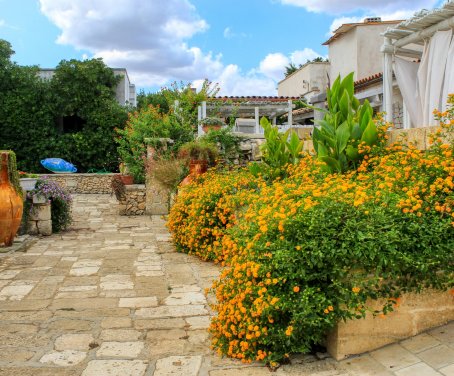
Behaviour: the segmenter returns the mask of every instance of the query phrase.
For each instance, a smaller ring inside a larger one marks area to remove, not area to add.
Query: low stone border
[[[125,185],[125,194],[119,202],[119,214],[125,216],[144,215],[146,206],[146,190],[145,185],[141,184],[136,184],[132,185]]]
[[[111,173],[102,174],[90,173],[59,174],[54,174],[53,173],[40,175],[43,176],[47,176],[49,180],[55,181],[63,188],[67,189],[69,193],[84,194],[104,194],[112,192],[111,183],[112,177],[117,174]]]
[[[363,353],[377,349],[384,346],[416,335],[429,329],[446,324],[454,319],[454,298],[453,291],[442,292],[429,290],[418,294],[413,293],[403,294],[392,312],[381,316],[374,316],[368,313],[365,319],[351,320],[344,322],[339,322],[335,328],[328,334],[326,346],[330,355],[337,360],[341,360],[349,356]],[[371,301],[367,305],[373,309],[379,309],[384,305],[379,301]]]

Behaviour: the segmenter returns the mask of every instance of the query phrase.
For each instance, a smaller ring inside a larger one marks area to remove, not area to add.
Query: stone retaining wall
[[[51,180],[56,182],[71,193],[84,194],[103,194],[112,192],[111,183],[112,177],[116,174],[110,173],[106,174],[86,173],[75,173],[73,174],[54,174],[40,175],[43,176],[47,176]]]
[[[124,196],[119,202],[119,214],[125,216],[145,215],[146,199],[146,192],[145,185],[126,185],[125,188],[126,191]]]
[[[454,320],[454,296],[451,292],[427,291],[419,294],[403,294],[393,311],[384,316],[374,316],[368,313],[365,319],[342,321],[329,333],[327,340],[327,349],[331,356],[337,360],[377,349],[381,347],[416,335],[424,331],[447,323]],[[379,309],[384,305],[379,301],[369,301],[368,306],[372,309]]]

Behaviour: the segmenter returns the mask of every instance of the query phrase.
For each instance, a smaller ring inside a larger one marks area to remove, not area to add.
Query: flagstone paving
[[[119,217],[115,200],[108,195],[75,195],[73,211],[75,222],[71,230],[63,234],[40,239],[24,253],[4,254],[0,259],[0,375],[15,375],[152,376],[180,375],[185,376],[258,376],[271,374],[267,368],[258,364],[247,365],[228,359],[221,359],[212,352],[207,331],[210,313],[209,304],[212,298],[203,292],[219,274],[219,267],[175,251],[163,220],[158,217]],[[413,338],[340,363],[326,356],[294,355],[291,363],[276,370],[275,375],[350,376],[378,375],[411,376],[437,375],[454,376],[454,322]]]

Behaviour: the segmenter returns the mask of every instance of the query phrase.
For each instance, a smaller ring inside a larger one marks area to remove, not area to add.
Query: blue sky
[[[38,65],[44,68],[55,67],[61,59],[102,57],[110,67],[126,67],[133,84],[148,91],[154,91],[174,80],[192,81],[197,87],[205,77],[220,84],[222,95],[275,95],[278,81],[283,78],[284,67],[291,62],[298,64],[318,56],[327,56],[328,50],[321,45],[329,36],[330,31],[346,22],[357,22],[368,16],[380,16],[384,19],[404,19],[423,8],[431,9],[440,4],[443,0],[114,0],[0,0],[0,38],[8,40],[17,54],[12,59],[23,65]]]

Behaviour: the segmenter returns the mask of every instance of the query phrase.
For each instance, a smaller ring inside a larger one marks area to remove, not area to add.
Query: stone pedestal
[[[52,234],[51,206],[50,201],[49,203],[46,199],[45,203],[38,204],[34,204],[28,220],[27,227],[27,233],[33,235],[41,235],[48,236]]]
[[[375,316],[368,314],[365,319],[351,320],[344,322],[339,322],[327,337],[327,349],[331,356],[337,360],[343,359],[351,355],[355,355],[374,350],[391,343],[397,342],[403,339],[414,336],[426,330],[445,324],[454,319],[454,296],[451,291],[444,292],[436,291],[426,291],[420,294],[404,294],[393,312],[383,316]],[[382,302],[372,301],[368,306],[373,309],[379,309],[383,306]]]

